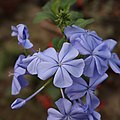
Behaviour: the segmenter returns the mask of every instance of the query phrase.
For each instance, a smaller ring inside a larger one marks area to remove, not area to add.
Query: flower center
[[[62,66],[62,63],[58,63],[59,66]]]

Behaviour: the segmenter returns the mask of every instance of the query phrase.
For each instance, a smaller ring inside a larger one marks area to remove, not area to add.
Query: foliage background
[[[47,108],[54,105],[53,103],[59,96],[59,91],[53,87],[48,87],[40,94],[35,98],[29,102],[22,108],[18,110],[11,110],[10,105],[16,97],[26,97],[29,95],[39,87],[42,82],[34,77],[29,77],[30,81],[30,86],[22,91],[20,95],[16,96],[11,96],[11,87],[12,77],[13,76],[9,77],[9,72],[12,72],[14,64],[19,54],[23,52],[23,49],[17,45],[17,40],[11,36],[11,25],[16,25],[20,23],[26,24],[28,26],[30,35],[30,39],[33,44],[35,49],[38,50],[39,48],[44,49],[49,46],[51,46],[51,42],[53,38],[57,36],[61,36],[59,29],[55,26],[49,21],[44,21],[38,24],[33,24],[33,20],[36,14],[36,13],[40,11],[42,6],[48,1],[46,0],[7,0],[5,1],[0,1],[0,120],[19,120],[23,119],[26,120],[34,120],[32,119],[46,120],[47,112]],[[105,39],[110,38],[114,38],[118,43],[115,52],[117,52],[120,58],[119,50],[120,52],[120,8],[120,1],[108,0],[78,0],[76,4],[72,6],[71,10],[72,9],[76,10],[82,13],[84,18],[91,18],[91,17],[95,19],[95,23],[89,26],[88,29],[97,31],[98,35]],[[109,79],[102,84],[99,88],[97,92],[99,97],[101,101],[101,105],[98,109],[102,115],[102,120],[119,120],[120,118],[120,75],[116,75],[109,69],[108,74],[110,75]]]

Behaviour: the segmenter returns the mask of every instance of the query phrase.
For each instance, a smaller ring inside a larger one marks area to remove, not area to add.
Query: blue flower
[[[112,70],[116,73],[120,74],[120,60],[116,53],[112,53],[111,57],[108,61],[109,64]]]
[[[107,61],[111,56],[111,52],[106,44],[106,42],[104,42],[102,43],[95,48],[85,60],[85,64],[84,75],[88,76],[89,77],[93,77],[95,75],[101,75],[105,73],[108,68]]]
[[[56,109],[50,108],[48,110],[48,116],[47,120],[88,120],[86,114],[86,112],[85,114],[83,108],[79,107],[75,105],[71,105],[73,104],[68,100],[64,98],[61,98],[56,102],[55,103],[57,106],[59,110],[60,111],[54,110]]]
[[[28,31],[27,26],[23,24],[18,24],[20,25],[14,26],[11,27],[12,31],[13,31],[11,35],[13,36],[17,36],[18,40],[18,44],[22,45],[25,49],[29,49],[33,47],[33,44],[29,41],[28,37],[29,39],[29,35]]]
[[[92,106],[92,108],[96,108],[99,104],[99,99],[95,96],[94,92],[97,86],[105,80],[108,76],[109,75],[105,74],[104,75],[97,77],[99,76],[93,76],[95,77],[91,78],[90,77],[89,86],[84,79],[80,77],[81,78],[77,78],[73,77],[72,80],[73,78],[73,84],[69,87],[65,89],[65,91],[68,97],[72,100],[79,99],[86,95],[86,102],[87,104]]]
[[[86,55],[87,58],[85,60],[85,67],[84,74],[89,77],[93,77],[93,75],[101,75],[105,73],[108,68],[107,63],[107,59],[110,58],[111,54],[111,53],[107,46],[103,41],[102,43],[102,39],[93,31],[88,31],[83,29],[76,26],[69,26],[65,28],[64,32],[67,37],[70,41],[73,46],[78,50],[80,54],[85,55]]]
[[[91,31],[85,30],[77,26],[73,25],[71,26],[69,26],[65,28],[64,32],[66,36],[69,40],[72,45],[80,52],[80,54],[86,55],[91,54],[91,53],[98,45],[102,43],[102,39],[97,35],[95,31]]]
[[[80,100],[76,101],[78,102],[74,101],[75,104],[76,102],[76,106],[82,108],[84,112],[84,114],[86,114],[87,119],[80,119],[83,120],[101,120],[101,115],[97,112],[96,112],[94,107],[95,105],[94,104],[88,105],[89,104],[85,104]]]
[[[23,64],[28,63],[27,67],[27,71],[31,74],[33,75],[39,73],[37,71],[37,67],[38,65],[41,61],[40,56],[40,52],[36,53],[35,52],[32,56],[28,56],[28,57],[23,59],[22,62],[25,63]]]
[[[20,64],[22,63],[22,59],[26,57],[22,55],[21,54],[15,64],[14,69],[14,75],[13,73],[14,77],[13,75],[12,88],[12,95],[16,95],[19,94],[20,90],[28,85],[28,83],[24,77],[23,77],[26,73],[26,69],[22,67],[21,66]]]
[[[85,67],[83,59],[78,59],[74,60],[78,55],[79,54],[77,50],[73,47],[72,46],[72,45],[68,43],[64,43],[59,53],[58,54],[54,48],[49,48],[43,53],[41,53],[41,60],[42,60],[38,65],[38,77],[43,80],[45,80],[49,78],[55,74],[54,80],[53,82],[56,87],[64,88],[72,85],[73,81],[70,75],[72,75],[76,77],[80,77],[83,73],[84,65]]]
[[[26,101],[23,99],[19,98],[17,99],[11,104],[11,108],[14,109],[18,109],[25,105]]]
[[[108,59],[108,63],[113,71],[116,73],[120,74],[120,60],[117,54],[116,53],[112,53],[110,58]],[[110,51],[112,52],[112,51],[117,43],[115,40],[109,39],[105,41]]]

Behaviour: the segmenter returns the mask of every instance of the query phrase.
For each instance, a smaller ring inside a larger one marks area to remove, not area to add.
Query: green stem
[[[28,54],[27,49],[24,49],[24,53],[26,57]]]

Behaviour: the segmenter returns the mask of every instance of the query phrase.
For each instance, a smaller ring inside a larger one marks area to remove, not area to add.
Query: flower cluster
[[[68,26],[64,29],[64,33],[68,41],[69,42],[64,42],[62,47],[60,51],[56,51],[53,47],[48,48],[43,51],[36,52],[32,55],[25,56],[21,54],[15,64],[14,71],[14,75],[12,83],[12,94],[14,95],[19,94],[20,90],[28,85],[28,83],[24,77],[25,74],[33,75],[37,75],[40,80],[48,80],[41,88],[28,98],[24,99],[19,98],[14,101],[12,105],[11,104],[12,109],[16,109],[21,107],[28,101],[43,89],[50,82],[49,78],[53,77],[53,82],[54,86],[60,88],[62,94],[62,98],[55,102],[55,103],[58,108],[58,110],[51,108],[48,109],[48,116],[47,120],[54,120],[52,119],[59,120],[100,120],[101,118],[100,114],[94,110],[99,106],[100,102],[98,97],[96,96],[95,91],[98,85],[102,83],[108,76],[106,72],[110,66],[112,70],[116,73],[120,74],[120,61],[116,53],[111,52],[117,43],[116,41],[111,39],[105,40],[101,38],[93,31],[85,30],[77,26],[73,25],[72,26]],[[12,35],[17,37],[20,44],[26,49],[32,48],[32,43],[28,39],[29,35],[26,25],[21,24],[16,27],[12,27],[13,32]]]

